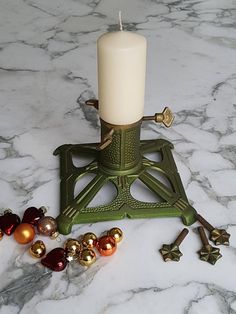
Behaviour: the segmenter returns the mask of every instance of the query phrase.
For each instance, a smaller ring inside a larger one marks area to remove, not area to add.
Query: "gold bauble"
[[[121,229],[117,227],[115,227],[111,229],[107,232],[107,235],[113,237],[115,239],[116,243],[122,242],[121,241],[123,238],[123,233]]]
[[[93,264],[96,260],[96,255],[94,251],[90,249],[84,249],[80,254],[78,262],[83,266],[89,266]]]
[[[33,243],[29,249],[29,252],[31,256],[36,258],[40,258],[44,256],[46,252],[46,247],[43,241],[39,240],[37,240],[37,241]]]
[[[35,236],[35,230],[33,226],[31,224],[27,223],[20,223],[22,224],[18,225],[14,232],[14,237],[16,241],[20,244],[26,244],[32,241],[34,241],[33,240]]]
[[[77,259],[82,249],[82,246],[79,241],[75,239],[70,238],[66,240],[64,244],[64,248],[66,251],[68,256],[72,257],[72,259]]]
[[[90,249],[96,246],[97,241],[97,237],[94,233],[90,232],[86,233],[85,233],[82,238],[82,243],[84,247]]]

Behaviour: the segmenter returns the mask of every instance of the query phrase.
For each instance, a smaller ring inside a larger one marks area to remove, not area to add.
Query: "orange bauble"
[[[117,246],[116,242],[114,238],[109,236],[104,236],[100,238],[99,238],[97,242],[97,248],[99,252],[102,256],[108,256],[113,254],[116,250]]]
[[[16,230],[14,232],[14,237],[16,241],[20,244],[26,244],[32,241],[34,241],[33,240],[35,236],[35,231],[34,227],[30,224],[26,223],[21,223],[21,224],[17,226]]]

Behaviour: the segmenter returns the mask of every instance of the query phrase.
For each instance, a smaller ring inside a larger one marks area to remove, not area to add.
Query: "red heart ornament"
[[[34,207],[30,207],[25,210],[22,221],[24,223],[28,223],[33,225],[36,226],[39,220],[43,217],[44,217],[44,213],[42,209]]]
[[[66,251],[62,248],[55,248],[46,255],[41,261],[42,264],[46,267],[54,271],[59,271],[57,272],[64,270],[67,265],[68,262],[66,258]]]
[[[9,236],[14,232],[16,228],[20,223],[20,217],[17,215],[9,212],[7,213],[6,213],[2,216],[0,216],[0,228],[5,234]]]

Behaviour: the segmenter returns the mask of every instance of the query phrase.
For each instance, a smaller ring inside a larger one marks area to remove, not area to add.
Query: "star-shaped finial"
[[[171,245],[165,244],[163,244],[162,248],[159,250],[165,262],[170,261],[179,261],[181,256],[183,255],[179,249],[179,246],[175,244],[169,244]]]
[[[229,241],[230,235],[231,234],[227,233],[225,229],[220,229],[214,228],[210,233],[210,238],[215,244],[216,245],[229,245]]]
[[[198,252],[201,260],[205,261],[213,265],[217,262],[217,260],[221,258],[222,256],[219,249],[211,246],[212,245],[205,245],[207,246],[203,246],[201,250]]]
[[[181,244],[189,232],[189,230],[185,228],[179,233],[179,234],[173,243],[169,244],[163,244],[162,248],[159,250],[165,262],[170,261],[179,261],[181,256],[183,255],[179,249],[180,244]]]
[[[199,222],[210,232],[210,238],[215,244],[216,245],[229,245],[229,241],[230,235],[231,234],[227,233],[225,229],[219,229],[214,227],[205,219],[201,216],[202,215],[197,214],[196,217]]]

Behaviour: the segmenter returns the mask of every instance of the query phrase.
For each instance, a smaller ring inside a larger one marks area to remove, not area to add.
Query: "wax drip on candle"
[[[120,31],[123,31],[122,19],[121,15],[121,11],[119,11],[119,21]]]

